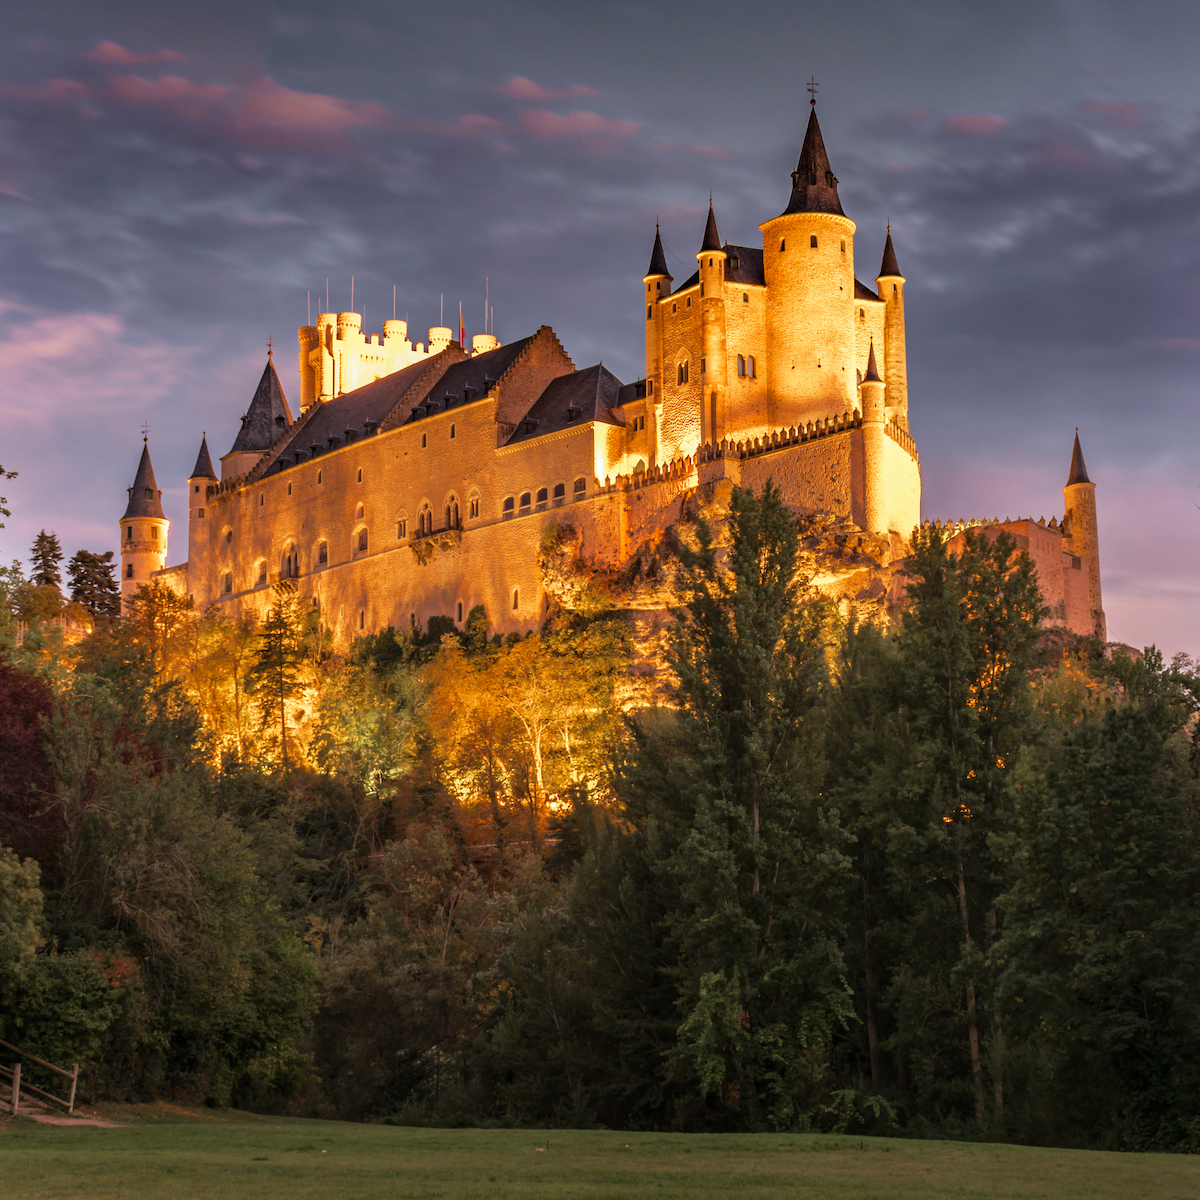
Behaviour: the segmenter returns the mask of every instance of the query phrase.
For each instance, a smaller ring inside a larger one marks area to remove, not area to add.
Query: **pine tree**
[[[101,554],[80,549],[70,560],[67,567],[67,576],[71,591],[71,598],[81,604],[94,617],[116,619],[120,614],[120,594],[115,575],[116,568],[111,550]]]
[[[264,731],[278,730],[281,760],[285,769],[288,763],[287,720],[287,703],[301,690],[300,670],[304,657],[304,624],[300,613],[294,583],[283,581],[273,586],[275,602],[261,628],[258,639],[257,661],[251,672],[255,688],[255,697]]]
[[[64,558],[59,541],[53,532],[48,533],[43,529],[38,534],[31,549],[31,583],[35,586],[48,586],[61,589],[62,580],[59,565]]]

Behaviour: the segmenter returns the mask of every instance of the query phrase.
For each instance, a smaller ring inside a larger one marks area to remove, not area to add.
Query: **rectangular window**
[[[158,531],[157,527],[152,526],[150,531],[152,540],[157,540],[158,536]]]
[[[205,518],[205,510],[201,507],[198,511],[198,518]]]
[[[290,481],[287,487],[287,495],[292,495],[292,484]]]
[[[422,438],[421,444],[422,448],[426,448],[427,444],[427,435],[423,433]]]
[[[357,482],[360,483],[362,482],[362,469],[360,468],[357,472]]]
[[[453,422],[450,427],[450,439],[454,440],[456,436],[456,428]]]

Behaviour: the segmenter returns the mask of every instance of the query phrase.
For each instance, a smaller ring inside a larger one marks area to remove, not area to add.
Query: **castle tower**
[[[164,568],[167,552],[167,541],[170,522],[165,516],[148,449],[148,443],[146,438],[133,485],[128,489],[128,506],[120,522],[121,573],[121,595],[123,610],[139,586],[150,584],[152,573]]]
[[[886,499],[885,428],[886,421],[885,398],[885,384],[878,373],[873,340],[870,346],[867,368],[860,386],[862,419],[864,502],[864,528],[873,533],[888,534],[888,511]]]
[[[292,414],[273,364],[273,355],[269,351],[267,364],[245,415],[241,418],[242,426],[229,452],[221,458],[222,480],[246,474],[293,424]]]
[[[890,233],[889,224],[880,272],[876,279],[879,298],[885,302],[884,375],[887,388],[887,417],[908,431],[908,408],[904,297],[903,291],[905,279],[900,273]]]
[[[856,225],[844,215],[813,104],[787,207],[781,215],[761,224],[766,289],[767,375],[772,401],[771,423],[777,428],[844,412],[853,409],[857,392],[853,313],[854,297],[853,237]]]
[[[196,462],[188,481],[188,577],[193,588],[207,589],[210,580],[207,568],[209,543],[208,534],[209,506],[208,488],[218,482],[204,434]],[[207,602],[210,598],[205,590],[201,596],[200,604]]]
[[[1069,477],[1063,493],[1065,509],[1063,549],[1087,561],[1089,570],[1090,606],[1094,633],[1103,641],[1107,641],[1106,620],[1102,605],[1097,512],[1095,502],[1095,484],[1089,480],[1076,429]]]
[[[306,325],[298,329],[299,354],[300,400],[300,411],[302,415],[321,398],[318,364],[314,363],[314,352],[319,347],[320,331],[315,325]]]
[[[673,279],[667,267],[658,222],[648,270],[643,277],[646,311],[645,336],[645,375],[647,382],[647,407],[653,414],[652,420],[650,453],[652,462],[658,462],[658,446],[659,426],[664,395],[664,376],[663,353],[665,307],[662,302],[670,295]]]
[[[726,323],[724,284],[726,254],[722,247],[711,199],[701,250],[698,254],[702,341],[700,369],[701,401],[701,443],[718,443],[724,434],[727,390]]]

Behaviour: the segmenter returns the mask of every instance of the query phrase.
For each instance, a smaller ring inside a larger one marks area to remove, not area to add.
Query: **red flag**
[[[462,305],[460,300],[459,310],[459,338],[460,346],[465,347],[465,329],[463,321]]]

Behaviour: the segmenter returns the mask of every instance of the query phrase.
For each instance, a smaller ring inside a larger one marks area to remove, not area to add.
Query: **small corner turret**
[[[1068,480],[1064,488],[1063,550],[1087,563],[1091,620],[1094,634],[1102,641],[1107,641],[1106,619],[1102,603],[1098,537],[1098,522],[1095,498],[1095,484],[1089,479],[1076,428]]]
[[[128,505],[120,521],[121,593],[123,610],[138,587],[149,583],[152,573],[163,569],[167,553],[167,540],[170,522],[165,516],[148,448],[148,439],[144,437],[144,444],[133,484],[128,490]]]
[[[876,280],[879,298],[885,303],[884,376],[887,386],[887,418],[908,432],[908,407],[904,297],[905,278],[900,272],[891,236],[889,223],[880,270]]]

